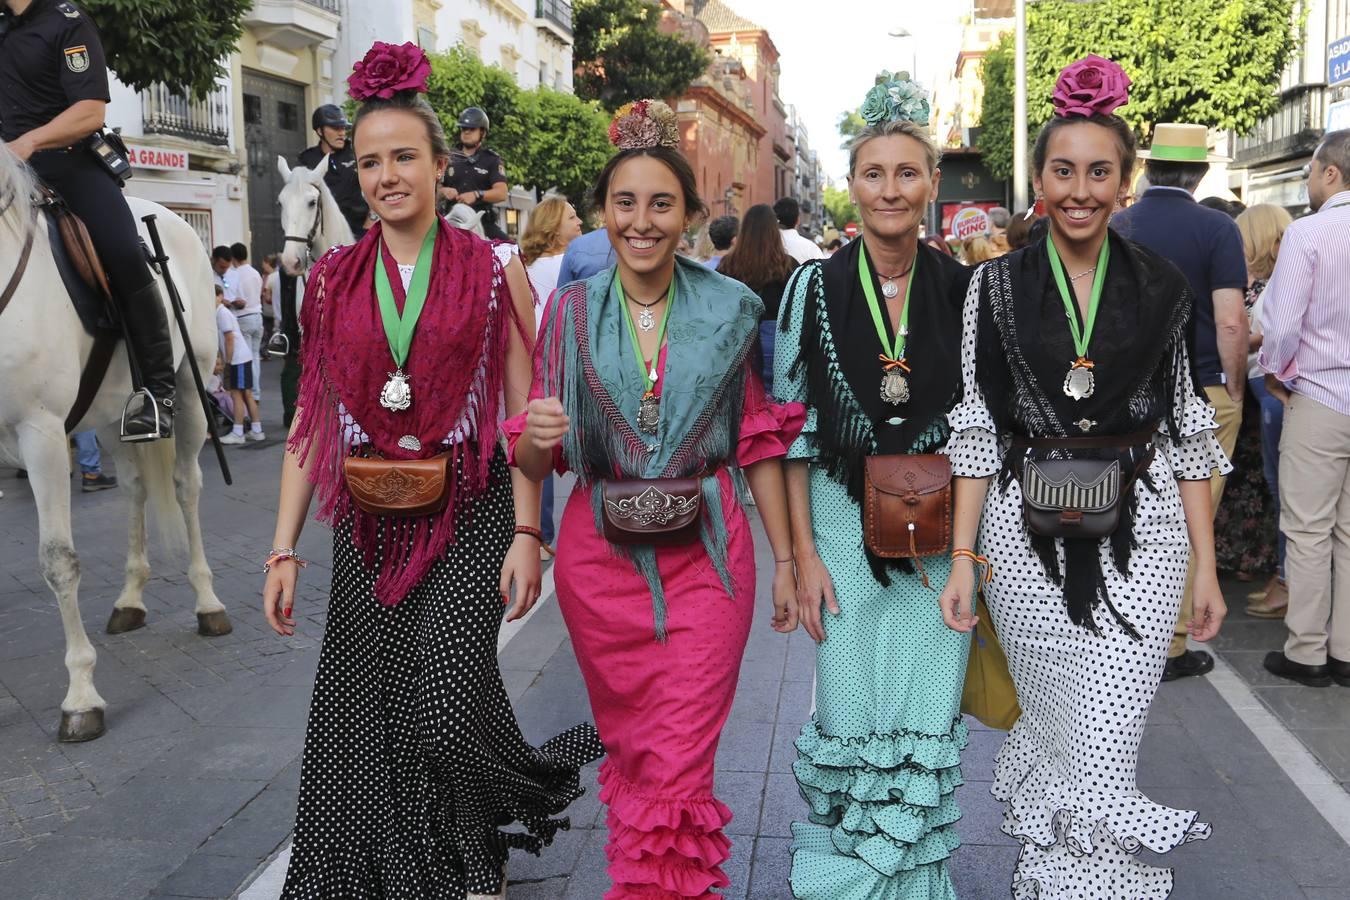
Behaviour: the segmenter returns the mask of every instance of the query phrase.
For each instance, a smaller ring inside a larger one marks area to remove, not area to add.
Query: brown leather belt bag
[[[865,544],[872,553],[881,558],[915,558],[946,553],[950,549],[952,534],[951,464],[946,456],[935,454],[914,455],[897,454],[866,457],[864,470],[863,524]]]
[[[699,539],[702,494],[700,478],[604,480],[602,484],[603,524],[605,538],[614,545],[632,545],[639,544],[667,546],[693,543]]]
[[[344,460],[344,474],[347,485],[358,508],[370,514],[393,517],[411,517],[438,513],[446,509],[449,493],[450,474],[449,470],[450,454],[446,451],[428,459],[412,460],[390,460],[375,454],[349,457]]]
[[[1123,498],[1151,463],[1155,452],[1153,443],[1155,427],[1128,435],[1067,438],[1038,438],[1014,437],[1011,452],[1018,453],[1028,449],[1108,449],[1125,450],[1145,444],[1149,447],[1132,471],[1124,474],[1119,459],[1025,459],[1020,464],[1020,482],[1023,498],[1023,511],[1028,530],[1033,534],[1053,538],[1101,539],[1113,535],[1119,524]]]

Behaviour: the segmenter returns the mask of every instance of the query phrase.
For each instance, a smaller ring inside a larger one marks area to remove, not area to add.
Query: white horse
[[[64,628],[69,686],[61,706],[60,741],[88,741],[103,734],[105,702],[93,684],[96,653],[83,626],[78,601],[80,569],[72,538],[70,501],[71,475],[64,420],[76,401],[81,372],[93,346],[65,292],[52,254],[45,225],[33,210],[35,179],[31,170],[0,142],[0,296],[12,282],[15,290],[0,320],[6,339],[0,347],[0,460],[27,469],[38,512],[38,563],[42,575],[56,597]],[[75,430],[100,429],[104,448],[113,454],[129,508],[129,545],[124,585],[107,626],[110,634],[135,629],[146,621],[142,591],[151,573],[146,553],[145,501],[150,500],[167,544],[189,554],[188,578],[195,591],[199,633],[210,636],[231,631],[226,610],[214,592],[198,520],[201,473],[197,460],[208,428],[177,328],[171,324],[177,372],[178,405],[174,439],[132,444],[120,442],[118,426],[131,383],[125,345],[120,343],[99,392]],[[217,346],[212,276],[209,261],[195,232],[180,217],[152,202],[127,198],[142,234],[141,216],[155,214],[175,282],[186,306],[184,314],[199,367],[210,372]],[[32,250],[24,268],[18,264],[29,236]]]
[[[279,195],[284,244],[280,259],[281,266],[289,275],[304,275],[315,261],[332,247],[351,244],[355,241],[350,226],[324,180],[328,167],[328,156],[324,157],[314,169],[298,166],[292,170],[284,157],[278,156],[278,169],[285,183]]]

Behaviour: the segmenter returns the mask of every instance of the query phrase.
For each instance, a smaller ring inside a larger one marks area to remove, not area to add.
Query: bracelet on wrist
[[[269,573],[274,566],[285,561],[292,561],[302,568],[307,567],[308,562],[302,559],[298,556],[293,548],[274,548],[270,553],[263,565],[263,570],[264,574]]]
[[[776,557],[774,561],[776,565],[782,565],[791,564],[795,562],[795,557],[790,556],[784,559],[778,559]]]
[[[514,535],[527,535],[536,539],[542,544],[544,543],[542,530],[532,526],[518,524],[515,526]]]
[[[968,548],[956,548],[951,553],[952,562],[962,559],[971,561],[976,571],[977,577],[979,582],[986,585],[992,582],[993,574],[993,566],[987,557],[980,555]]]

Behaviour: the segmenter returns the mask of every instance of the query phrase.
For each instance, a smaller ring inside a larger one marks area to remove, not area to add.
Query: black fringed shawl
[[[845,487],[862,512],[864,458],[872,454],[931,453],[945,445],[949,432],[945,417],[961,394],[960,349],[963,301],[973,270],[922,243],[918,245],[906,348],[911,394],[911,402],[895,406],[881,400],[880,389],[883,368],[878,356],[883,352],[858,274],[858,254],[866,251],[863,239],[855,240],[823,262],[811,262],[797,270],[785,293],[779,322],[791,323],[794,303],[804,304],[801,314],[800,348],[791,370],[792,378],[804,376],[807,407],[817,410],[816,461],[832,479]],[[884,586],[890,586],[888,571],[914,571],[908,559],[885,560],[864,549],[875,579]],[[877,297],[882,296],[875,265],[870,265]],[[889,341],[895,338],[888,316],[883,316]],[[895,416],[904,420],[900,425],[887,422]]]
[[[1088,356],[1096,363],[1094,396],[1075,402],[1061,389],[1066,374],[1076,355],[1062,300],[1052,275],[1044,240],[988,263],[982,271],[975,375],[1000,435],[1048,437],[1127,435],[1162,421],[1173,438],[1180,436],[1173,396],[1184,365],[1185,331],[1193,301],[1184,275],[1166,259],[1110,231],[1111,255]],[[1065,540],[1065,566],[1061,572],[1054,539],[1027,534],[1052,584],[1062,587],[1071,620],[1099,634],[1092,612],[1103,600],[1114,618],[1133,638],[1139,635],[1110,603],[1095,540]],[[1135,491],[1129,491],[1118,528],[1109,539],[1115,568],[1126,578],[1134,542]],[[1143,446],[1125,450],[1072,451],[1074,458],[1119,457],[1123,472],[1132,472],[1147,451]],[[1021,459],[1009,453],[999,482],[1005,491]],[[1065,455],[1064,451],[1027,451],[1036,458]],[[1145,471],[1141,479],[1147,490],[1157,490]],[[1086,420],[1094,424],[1086,431],[1076,423]]]

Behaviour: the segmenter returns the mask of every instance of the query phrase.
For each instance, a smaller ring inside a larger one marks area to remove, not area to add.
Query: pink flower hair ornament
[[[352,74],[347,78],[349,95],[358,102],[373,98],[390,99],[402,91],[428,92],[427,81],[431,72],[431,64],[424,50],[411,42],[397,45],[376,41],[361,61],[354,65]]]
[[[1113,61],[1096,55],[1089,55],[1064,68],[1060,73],[1052,95],[1055,115],[1062,117],[1078,117],[1107,116],[1128,102],[1128,89],[1132,82],[1122,67]]]
[[[667,104],[659,100],[644,99],[624,105],[617,110],[609,128],[609,140],[618,150],[647,149],[657,147],[678,148],[680,139],[676,112]]]

